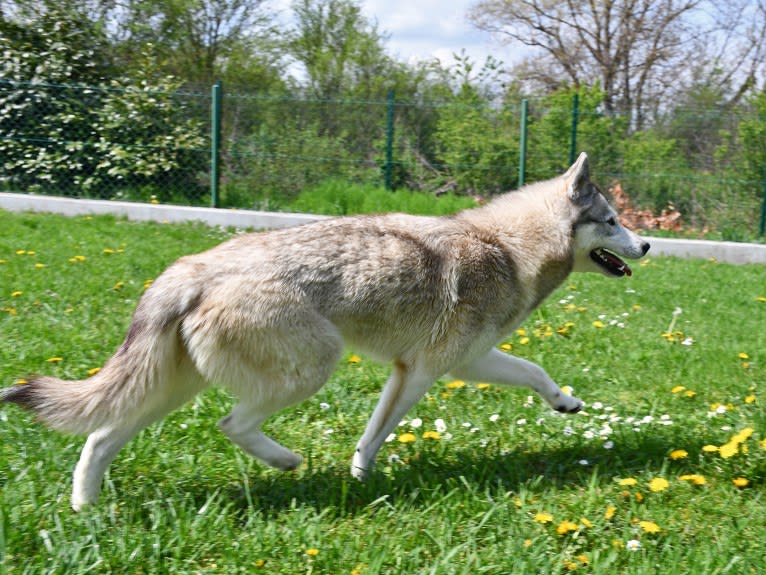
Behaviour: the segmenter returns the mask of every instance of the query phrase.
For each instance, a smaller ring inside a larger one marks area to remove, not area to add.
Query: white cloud
[[[362,0],[362,7],[364,15],[371,20],[377,21],[380,32],[387,32],[389,36],[387,47],[391,55],[406,62],[431,60],[437,58],[447,65],[453,61],[452,55],[463,50],[478,63],[483,63],[487,56],[491,54],[502,59],[498,54],[498,47],[489,34],[478,30],[468,22],[467,14],[473,2],[468,0]]]

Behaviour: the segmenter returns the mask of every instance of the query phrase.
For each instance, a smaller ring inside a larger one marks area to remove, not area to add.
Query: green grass
[[[764,393],[766,334],[766,267],[652,258],[623,281],[576,274],[525,323],[526,335],[511,334],[507,342],[516,354],[540,363],[561,384],[569,384],[588,405],[585,415],[557,416],[526,390],[438,383],[396,431],[414,433],[414,443],[384,443],[376,471],[366,484],[352,480],[347,472],[354,446],[377,399],[387,369],[364,358],[357,364],[344,359],[327,385],[312,399],[272,418],[266,427],[275,438],[304,455],[306,463],[294,473],[277,473],[246,457],[217,430],[214,423],[232,407],[229,396],[215,389],[140,434],[119,455],[108,474],[100,504],[77,515],[69,510],[70,475],[83,440],[46,431],[14,406],[0,407],[0,573],[392,573],[579,573],[762,573],[766,567],[766,469]],[[0,380],[5,386],[31,371],[78,379],[103,363],[120,343],[145,282],[157,276],[175,257],[212,246],[228,234],[203,227],[131,223],[115,218],[78,218],[0,213]],[[706,444],[721,446],[746,427],[755,430],[731,458],[701,450]],[[436,428],[438,418],[447,426],[437,441],[422,435]],[[668,480],[668,488],[652,493],[648,483],[656,477]],[[700,473],[707,482],[697,487],[677,477]],[[656,535],[644,532],[638,521],[651,521],[662,529]],[[566,520],[577,529],[561,536],[556,530]],[[669,454],[682,448],[689,455],[675,461]],[[674,337],[662,337],[675,316]],[[750,483],[741,489],[732,484],[740,476]],[[640,550],[625,549],[632,539],[640,542]],[[637,480],[634,486],[619,485],[626,477]],[[711,416],[716,402],[727,409]]]

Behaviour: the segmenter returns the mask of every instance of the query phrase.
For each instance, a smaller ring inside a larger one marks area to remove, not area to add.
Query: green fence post
[[[760,226],[760,236],[762,237],[766,231],[766,170],[764,170],[764,181],[763,186],[764,192],[763,196],[761,213]]]
[[[220,153],[221,131],[222,100],[223,96],[222,89],[222,83],[219,79],[212,87],[211,116],[211,201],[211,206],[217,209],[220,205],[219,191],[220,179]]]
[[[576,161],[577,143],[577,133],[579,117],[579,94],[575,93],[573,96],[572,105],[572,110],[571,133],[569,155],[569,165],[571,166]]]
[[[386,136],[385,155],[385,187],[388,191],[393,189],[393,143],[394,121],[394,99],[395,93],[392,88],[387,94]]]
[[[525,184],[526,168],[527,144],[528,114],[528,100],[523,98],[521,108],[520,133],[520,152],[518,176],[518,187],[520,188]]]

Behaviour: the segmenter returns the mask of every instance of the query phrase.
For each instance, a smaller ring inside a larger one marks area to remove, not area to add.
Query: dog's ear
[[[586,204],[591,198],[595,189],[590,182],[590,176],[589,163],[587,154],[583,152],[572,166],[567,171],[564,175],[564,179],[566,184],[566,191],[567,195],[571,201],[577,204]]]

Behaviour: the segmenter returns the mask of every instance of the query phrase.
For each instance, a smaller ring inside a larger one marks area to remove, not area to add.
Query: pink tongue
[[[603,255],[617,268],[621,268],[628,277],[632,276],[632,271],[630,267],[624,261],[610,253],[603,251]]]

